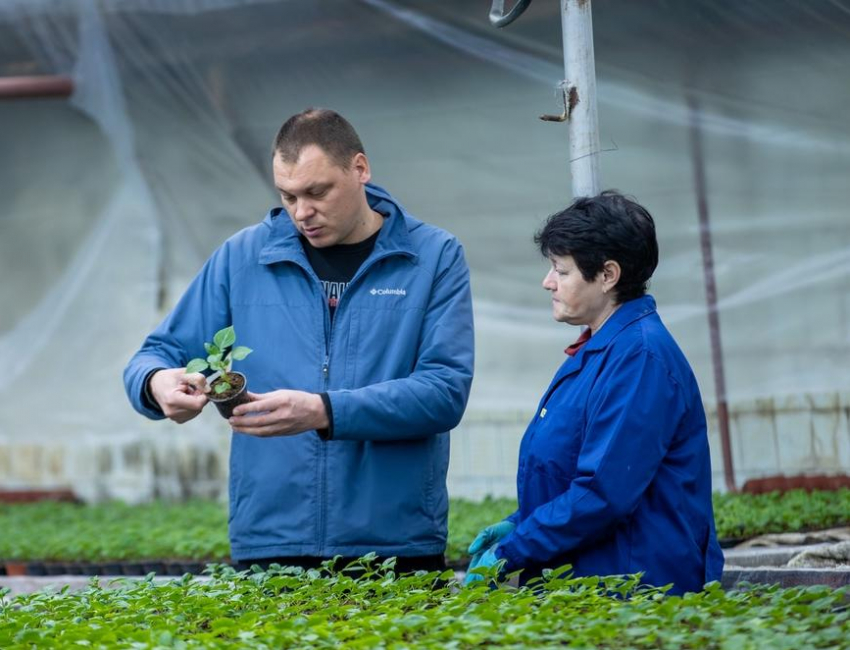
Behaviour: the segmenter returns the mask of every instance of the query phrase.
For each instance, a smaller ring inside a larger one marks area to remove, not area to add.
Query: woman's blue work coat
[[[720,579],[724,560],[716,538],[711,495],[711,473],[705,414],[696,380],[686,359],[657,314],[653,297],[646,296],[624,303],[574,357],[567,358],[544,395],[521,443],[517,481],[519,508],[510,518],[517,528],[499,544],[495,555],[507,561],[507,571],[524,568],[526,578],[544,568],[571,564],[576,576],[643,573],[643,582],[660,587],[673,582],[672,593],[700,590],[706,582]]]

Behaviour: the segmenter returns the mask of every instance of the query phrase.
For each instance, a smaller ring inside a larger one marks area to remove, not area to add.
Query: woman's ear
[[[621,268],[618,262],[611,260],[606,260],[603,265],[602,274],[602,283],[603,293],[606,293],[614,288],[619,281],[621,274]]]

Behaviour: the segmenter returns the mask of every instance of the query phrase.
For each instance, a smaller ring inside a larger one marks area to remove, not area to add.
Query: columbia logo
[[[376,288],[372,288],[369,293],[374,296],[377,295],[381,296],[388,295],[406,296],[406,289],[396,288],[397,289],[383,288],[380,289]]]

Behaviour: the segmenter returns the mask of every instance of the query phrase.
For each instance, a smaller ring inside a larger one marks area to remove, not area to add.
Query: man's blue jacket
[[[544,395],[521,442],[517,483],[519,508],[510,518],[517,528],[498,545],[496,557],[507,560],[507,571],[524,568],[528,578],[543,568],[572,564],[576,576],[644,573],[644,583],[659,586],[673,583],[672,593],[700,590],[707,581],[720,580],[724,559],[716,538],[711,493],[711,471],[705,414],[696,380],[683,354],[658,317],[652,296],[626,301],[574,356],[566,359]]]
[[[134,408],[151,419],[164,418],[143,399],[145,377],[154,369],[183,367],[190,358],[207,356],[203,346],[219,329],[233,324],[238,344],[253,348],[253,353],[233,367],[247,375],[250,391],[260,393],[283,389],[328,393],[333,411],[333,440],[323,442],[314,431],[290,437],[258,438],[235,432],[232,436],[229,485],[231,554],[234,560],[281,556],[359,556],[373,551],[382,556],[418,556],[444,553],[446,543],[448,499],[445,480],[449,461],[449,430],[458,425],[466,405],[473,372],[473,327],[469,274],[460,243],[448,233],[410,217],[383,188],[367,184],[367,201],[386,218],[373,250],[340,298],[332,323],[322,285],[309,264],[295,228],[283,208],[273,209],[262,223],[235,234],[212,255],[174,309],[144,343],[125,369],[125,387]]]

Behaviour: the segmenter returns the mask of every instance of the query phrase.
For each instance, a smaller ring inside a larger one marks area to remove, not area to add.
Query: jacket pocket
[[[582,409],[574,408],[554,407],[548,408],[544,407],[538,415],[538,421],[535,427],[532,438],[527,446],[527,461],[531,466],[555,479],[570,481],[575,475],[577,460],[584,437],[584,415]]]

